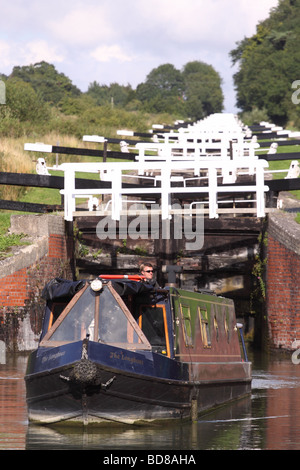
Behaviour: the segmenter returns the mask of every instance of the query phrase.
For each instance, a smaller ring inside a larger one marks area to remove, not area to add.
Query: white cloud
[[[27,65],[41,61],[45,61],[50,63],[57,62],[62,62],[64,58],[60,52],[57,52],[55,47],[50,45],[45,40],[36,40],[34,41],[14,44],[3,41],[0,41],[1,72],[7,72],[8,68],[12,68],[17,65]]]
[[[22,55],[23,63],[28,64],[44,61],[51,63],[56,62],[63,62],[64,57],[61,53],[57,52],[56,48],[50,45],[44,40],[37,40],[26,43],[23,47],[21,51],[20,50],[20,55]]]
[[[101,62],[109,62],[112,60],[116,60],[120,62],[129,62],[133,60],[135,56],[128,55],[125,51],[124,52],[120,46],[115,44],[115,45],[108,46],[106,45],[100,46],[93,50],[90,54],[90,56],[94,58],[96,61]]]
[[[2,67],[6,68],[7,67],[11,66],[11,60],[10,47],[8,43],[4,41],[0,41],[0,54]]]
[[[165,43],[188,45],[198,42],[199,48],[204,44],[209,44],[224,50],[225,45],[231,44],[245,36],[254,34],[256,24],[267,17],[271,7],[277,4],[278,0],[235,0],[185,0],[175,0],[171,2],[164,0],[153,0],[145,2],[138,2],[136,6],[140,20],[136,25],[137,29],[143,29],[146,21],[152,28],[153,43],[159,38],[162,49]],[[146,31],[151,38],[151,29]]]
[[[262,1],[257,0],[254,2],[253,7],[249,7],[249,0],[239,0],[241,12],[244,19],[246,19],[250,33],[252,35],[255,31],[255,27],[259,21],[263,21],[265,19],[269,16],[270,10],[277,6],[280,0],[260,0]]]
[[[171,63],[180,70],[188,61],[199,60],[211,64],[220,74],[224,80],[225,100],[232,102],[233,91],[232,76],[235,71],[231,67],[229,53],[244,36],[254,35],[258,22],[268,17],[271,8],[278,5],[278,0],[185,0],[119,0],[53,0],[49,2],[38,0],[15,0],[2,5],[0,20],[0,72],[8,74],[15,65],[26,65],[44,60],[55,65],[59,72],[63,72],[84,91],[95,80],[104,84],[112,82],[129,83],[135,86],[145,80],[152,69],[166,63]]]
[[[115,33],[113,25],[109,18],[107,10],[105,6],[97,5],[88,5],[88,3],[73,8],[60,19],[55,18],[48,22],[48,28],[55,38],[61,40],[65,43],[81,48],[87,45],[93,45],[97,42],[105,40],[110,40],[115,37]]]

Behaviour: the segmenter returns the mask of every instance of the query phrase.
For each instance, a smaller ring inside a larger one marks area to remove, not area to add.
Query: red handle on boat
[[[105,279],[126,279],[139,281],[144,279],[144,276],[138,275],[108,275],[104,274],[106,275],[99,275],[100,278]]]

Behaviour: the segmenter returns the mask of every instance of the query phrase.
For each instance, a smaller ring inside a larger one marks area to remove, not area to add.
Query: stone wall
[[[267,267],[267,274],[266,278],[267,290],[267,315],[268,325],[269,347],[272,349],[294,350],[300,347],[300,233],[300,225],[294,221],[294,215],[281,211],[277,211],[269,215],[268,232]]]
[[[35,349],[40,333],[44,307],[44,302],[41,298],[41,292],[46,282],[55,277],[65,277],[70,279],[74,278],[74,259],[73,234],[72,227],[68,226],[61,215],[12,215],[10,233],[25,233],[29,244],[15,248],[11,256],[0,261],[0,340],[5,342],[8,351],[25,351]]]

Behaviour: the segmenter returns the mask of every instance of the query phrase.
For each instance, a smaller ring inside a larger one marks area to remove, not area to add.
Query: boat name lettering
[[[43,357],[42,359],[42,363],[52,360],[58,359],[59,358],[63,356],[64,354],[65,356],[65,352],[56,352],[58,353],[48,355]]]
[[[125,356],[123,352],[120,353],[112,352],[110,354],[110,359],[116,359],[124,361],[128,361],[129,362],[138,364],[143,365],[143,360],[136,359],[135,357],[130,357],[126,355]]]

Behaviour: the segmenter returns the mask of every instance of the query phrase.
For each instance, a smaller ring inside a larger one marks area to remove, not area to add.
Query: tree
[[[49,108],[46,103],[44,103],[34,90],[31,85],[17,78],[11,78],[6,81],[6,106],[11,110],[13,117],[22,122],[29,121],[33,123],[44,122],[49,118]]]
[[[96,105],[95,101],[92,97],[85,93],[78,97],[74,97],[67,95],[59,101],[59,107],[60,111],[66,115],[82,115],[86,110],[90,109]]]
[[[213,68],[213,67],[202,62],[195,61],[187,64],[182,71],[177,70],[173,65],[169,64],[162,65],[152,70],[147,77],[145,83],[138,85],[136,92],[137,98],[143,103],[146,110],[152,112],[163,112],[178,113],[184,116],[199,119],[209,114],[222,111],[223,107],[223,96],[221,88],[221,79],[219,75]]]
[[[212,66],[202,62],[194,61],[186,64],[183,70],[184,86],[184,94],[186,102],[186,109],[189,116],[195,119],[200,119],[213,113],[217,113],[223,111],[223,101],[224,99],[221,87],[221,80],[220,75],[216,72]]]
[[[87,95],[93,98],[98,105],[105,105],[109,104],[113,106],[122,107],[126,106],[128,102],[134,99],[135,93],[130,85],[124,86],[120,85],[117,83],[111,83],[109,86],[105,85],[101,85],[95,81],[89,85]]]
[[[153,90],[154,94],[160,93],[165,96],[179,96],[182,92],[183,86],[183,82],[182,77],[180,71],[175,68],[172,64],[164,64],[152,70],[147,77],[146,82],[147,86]]]
[[[298,39],[300,32],[300,0],[280,0],[278,6],[271,10],[269,18],[258,24],[256,30],[256,34],[249,38],[245,38],[237,44],[236,48],[229,53],[233,64],[238,64],[239,70],[234,76],[234,81],[237,94],[237,106],[243,111],[248,112],[255,108],[266,110],[270,119],[279,124],[285,125],[288,120],[300,113],[293,104],[291,98],[293,90],[291,88],[292,83],[300,77],[300,53],[298,45]]]
[[[15,66],[9,78],[21,78],[24,82],[29,83],[39,96],[45,101],[55,105],[59,103],[66,95],[74,97],[78,96],[82,93],[76,86],[72,84],[71,80],[62,73],[58,73],[53,65],[43,61],[33,65],[25,66]]]
[[[174,108],[183,108],[183,102],[182,98],[183,92],[183,78],[181,72],[175,68],[172,64],[164,64],[152,70],[148,75],[145,82],[137,86],[136,93],[136,98],[144,104],[145,109],[151,112],[174,112]]]

